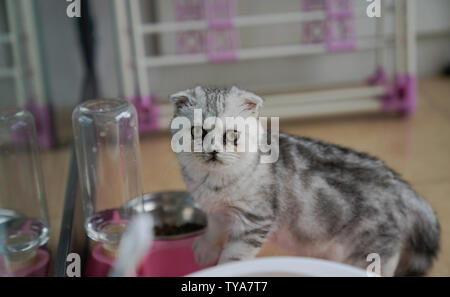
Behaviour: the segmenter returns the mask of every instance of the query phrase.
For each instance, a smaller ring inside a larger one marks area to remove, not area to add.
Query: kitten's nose
[[[217,155],[218,151],[217,150],[213,150],[210,154],[211,154],[211,156],[210,160],[217,160]]]

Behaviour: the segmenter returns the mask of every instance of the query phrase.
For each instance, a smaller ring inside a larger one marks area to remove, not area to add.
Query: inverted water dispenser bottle
[[[47,251],[40,248],[48,242],[50,232],[44,185],[34,118],[28,111],[16,109],[0,110],[0,276],[46,276],[49,262],[49,255]]]
[[[128,206],[127,202],[133,199],[137,199],[142,203],[141,161],[140,154],[137,115],[134,106],[127,101],[116,99],[100,99],[85,102],[76,107],[73,113],[73,128],[76,154],[82,192],[82,201],[85,220],[84,224],[88,237],[97,242],[102,244],[103,252],[111,257],[115,255],[122,235],[126,229],[130,218],[138,212],[140,208],[136,209]]]

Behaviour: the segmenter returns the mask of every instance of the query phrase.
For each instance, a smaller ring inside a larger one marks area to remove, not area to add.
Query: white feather
[[[153,218],[148,214],[143,213],[135,216],[131,221],[125,233],[123,234],[120,245],[118,255],[115,266],[110,274],[113,277],[128,277],[135,276],[136,272],[149,250],[154,237],[153,230],[154,223],[153,222]]]

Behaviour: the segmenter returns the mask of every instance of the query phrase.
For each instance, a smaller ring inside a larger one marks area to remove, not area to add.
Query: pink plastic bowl
[[[202,267],[198,265],[193,254],[192,245],[194,240],[201,235],[197,235],[186,238],[174,240],[155,240],[150,251],[141,265],[137,273],[138,277],[175,277],[184,276],[188,274],[196,272],[207,267]],[[89,260],[86,272],[86,277],[103,277],[107,276],[114,265],[115,259],[107,256],[102,252],[103,245],[99,243],[94,249]]]
[[[193,254],[192,245],[195,239],[199,237],[199,235],[189,237],[172,241],[168,240],[157,240],[153,242],[152,249],[147,256],[138,273],[138,276],[152,277],[156,276],[165,277],[177,277],[186,275],[200,270],[203,268],[198,265]]]
[[[170,224],[179,226],[188,223],[194,223],[203,227],[193,232],[171,236],[156,236],[151,248],[148,254],[143,262],[137,272],[137,276],[176,277],[183,276],[200,270],[205,267],[200,267],[195,260],[192,247],[193,243],[205,230],[207,225],[207,221],[205,213],[199,209],[191,197],[187,192],[161,192],[161,193],[144,194],[144,211],[152,214],[156,225]],[[94,249],[89,260],[86,272],[86,276],[107,276],[114,264],[115,259],[105,256],[103,252],[103,245],[99,244]],[[133,207],[135,202],[133,199],[127,207]]]

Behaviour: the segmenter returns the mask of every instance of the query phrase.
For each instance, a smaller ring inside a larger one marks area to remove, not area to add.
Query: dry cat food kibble
[[[202,230],[204,226],[199,224],[193,223],[188,223],[178,226],[170,224],[165,223],[164,225],[154,227],[155,235],[157,236],[161,236],[180,235],[185,234]]]

